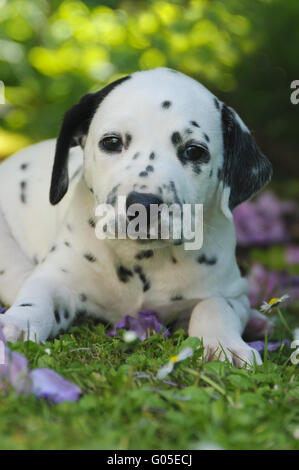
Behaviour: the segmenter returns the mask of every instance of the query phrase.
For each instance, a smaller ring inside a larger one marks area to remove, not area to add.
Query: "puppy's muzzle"
[[[151,208],[155,207],[156,210],[159,210],[159,205],[163,204],[163,200],[158,196],[154,194],[150,193],[140,193],[135,191],[129,193],[126,199],[127,221],[130,222],[137,218],[139,215],[140,209],[143,209],[146,219],[143,226],[141,228],[142,232],[149,234],[150,232],[151,225],[157,221],[153,220],[154,212]]]

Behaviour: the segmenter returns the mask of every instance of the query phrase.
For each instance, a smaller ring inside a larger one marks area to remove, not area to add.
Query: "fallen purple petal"
[[[73,383],[65,379],[60,375],[54,371],[45,367],[40,369],[36,369],[29,373],[32,380],[32,392],[39,398],[45,398],[50,401],[56,404],[66,401],[74,402],[78,400],[81,392],[79,387]]]
[[[16,352],[10,350],[4,343],[4,363],[0,364],[0,389],[2,388],[7,389],[8,386],[12,386],[17,393],[22,393],[26,394],[30,392],[31,382],[29,374],[28,363],[26,357]],[[0,336],[2,338],[2,331]]]
[[[80,393],[80,388],[76,385],[66,380],[55,372],[49,369],[36,369],[30,372],[28,366],[28,362],[25,356],[8,348],[4,337],[1,325],[0,326],[0,341],[4,347],[0,350],[0,360],[3,359],[2,364],[0,362],[0,389],[5,391],[10,387],[14,388],[17,394],[21,393],[26,394],[32,393],[39,398],[45,398],[54,403],[60,403],[64,401],[74,401],[78,400]],[[4,353],[2,358],[1,353]]]
[[[268,342],[267,346],[267,350],[271,352],[271,351],[275,351],[279,349],[283,345],[289,347],[290,345],[290,341],[286,339],[285,339],[281,341],[272,342]],[[259,352],[263,352],[265,349],[265,341],[255,341],[247,343],[248,345]]]
[[[128,315],[127,315],[121,320],[117,322],[113,329],[107,332],[110,336],[117,336],[119,330],[122,329],[133,331],[142,342],[147,338],[155,333],[159,333],[163,331],[164,338],[170,335],[169,331],[159,320],[156,312],[150,311],[143,311],[138,313],[138,318]]]

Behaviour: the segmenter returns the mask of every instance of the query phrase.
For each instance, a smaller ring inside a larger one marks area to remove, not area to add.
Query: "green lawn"
[[[186,345],[197,346],[200,340],[187,337],[181,329],[165,340],[161,335],[152,336],[144,342],[124,343],[121,331],[117,338],[111,338],[105,333],[104,325],[89,322],[72,328],[71,332],[43,345],[31,343],[16,343],[12,348],[25,354],[29,360],[31,368],[50,367],[81,387],[83,394],[78,403],[63,403],[59,405],[51,405],[32,396],[25,397],[17,396],[12,392],[5,396],[0,394],[0,449],[195,449],[205,441],[226,449],[298,449],[299,414],[298,409],[299,393],[297,367],[289,362],[290,349],[269,353],[263,365],[251,371],[236,368],[221,362],[205,363],[202,359],[202,348],[197,349],[193,357],[177,364],[172,374],[167,377],[174,385],[155,379],[157,371],[172,356]],[[143,378],[136,378],[137,371],[148,374]]]

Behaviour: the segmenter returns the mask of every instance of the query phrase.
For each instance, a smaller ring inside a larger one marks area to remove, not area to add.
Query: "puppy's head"
[[[179,205],[200,203],[208,207],[219,202],[219,190],[222,211],[229,218],[234,207],[249,198],[267,183],[271,176],[271,164],[259,149],[249,131],[236,112],[221,102],[203,86],[191,78],[169,69],[162,68],[136,73],[112,83],[98,93],[85,95],[78,103],[66,113],[57,142],[50,194],[50,202],[57,205],[68,189],[68,158],[69,148],[79,143],[84,149],[84,179],[97,204],[108,203],[117,207],[118,196],[126,196],[128,202],[141,204],[147,209],[153,204],[175,204]]]

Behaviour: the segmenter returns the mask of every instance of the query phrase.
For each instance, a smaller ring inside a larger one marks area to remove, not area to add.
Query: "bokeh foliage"
[[[173,67],[201,81],[221,98],[236,108],[255,132],[261,146],[279,168],[279,178],[298,171],[295,159],[298,146],[299,108],[290,103],[290,82],[298,78],[299,0],[231,0],[219,1],[197,0],[141,1],[125,0],[89,1],[65,0],[0,0],[0,78],[5,83],[6,105],[0,107],[0,158],[29,142],[56,136],[64,112],[88,91],[95,91],[108,82],[133,71],[161,66]]]

